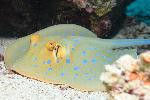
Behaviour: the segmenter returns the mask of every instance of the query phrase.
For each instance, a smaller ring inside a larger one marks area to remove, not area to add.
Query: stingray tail
[[[150,39],[117,39],[112,41],[112,45],[114,45],[116,47],[125,47],[136,46],[149,45],[150,47]]]
[[[137,49],[135,48],[131,48],[137,46],[141,46],[145,45],[148,46],[146,45],[150,46],[150,39],[116,39],[114,40],[110,40],[110,44],[112,44],[111,47],[112,50],[113,48],[112,56],[113,61],[115,61],[120,57],[126,54],[128,54],[135,58],[137,57]]]

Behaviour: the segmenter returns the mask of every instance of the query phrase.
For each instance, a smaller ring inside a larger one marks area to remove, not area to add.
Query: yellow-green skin
[[[5,58],[5,63],[8,69],[13,70],[22,75],[42,81],[49,83],[56,84],[64,84],[83,91],[106,91],[106,89],[104,85],[99,79],[100,74],[105,70],[104,67],[105,64],[109,64],[116,60],[117,58],[126,53],[134,55],[136,54],[135,50],[128,50],[123,49],[119,50],[114,50],[114,49],[122,47],[126,47],[134,45],[137,45],[150,44],[150,40],[125,40],[127,39],[120,40],[98,39],[93,33],[86,29],[82,27],[75,25],[70,24],[66,25],[61,25],[53,26],[37,32],[33,34],[38,34],[42,37],[41,38],[34,46],[31,42],[31,35],[22,38],[17,40],[16,42],[8,47],[6,51]],[[65,52],[65,56],[61,58],[57,61],[46,47],[46,44],[50,41],[54,41],[59,44],[64,48]]]

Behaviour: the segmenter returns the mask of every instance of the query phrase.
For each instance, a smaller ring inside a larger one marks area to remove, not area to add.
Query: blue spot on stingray
[[[103,66],[104,65],[108,64],[108,62],[102,62]]]
[[[76,48],[72,48],[72,51],[76,50],[74,49]]]
[[[74,70],[77,71],[80,69],[77,65],[75,68],[74,66]]]
[[[66,75],[63,73],[61,73],[60,76],[63,77]]]
[[[88,78],[88,80],[92,80],[92,78]]]
[[[105,59],[110,62],[112,62],[112,59],[110,58]]]
[[[73,44],[73,47],[76,47],[77,45],[78,44]]]
[[[83,64],[87,64],[88,61],[87,60],[83,60],[82,62]]]
[[[66,59],[66,64],[70,64],[70,59]]]
[[[97,63],[97,60],[96,59],[92,59],[92,63]]]
[[[86,52],[84,50],[82,53],[83,56],[86,56]]]
[[[74,78],[77,78],[78,76],[78,74],[74,74]]]
[[[35,43],[31,46],[36,47],[38,45]]]
[[[75,33],[72,33],[72,36],[75,36]]]
[[[52,68],[50,67],[49,66],[48,71],[52,71]]]
[[[110,62],[112,62],[112,59],[103,55],[102,57],[106,60]]]
[[[79,42],[79,39],[73,39],[74,42]]]
[[[51,60],[49,60],[48,59],[47,64],[51,64]]]
[[[96,53],[96,56],[100,56],[100,53]]]
[[[110,50],[105,51],[108,53],[112,53],[112,51]]]
[[[106,59],[106,56],[104,55],[102,55],[102,58]]]
[[[62,36],[68,36],[68,34],[66,33]]]

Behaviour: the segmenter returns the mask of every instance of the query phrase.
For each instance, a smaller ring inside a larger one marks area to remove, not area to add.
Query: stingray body
[[[49,83],[56,84],[65,84],[77,89],[84,91],[105,91],[106,89],[103,83],[99,79],[100,74],[105,70],[103,65],[109,64],[116,60],[119,57],[125,54],[130,54],[136,57],[136,50],[132,49],[117,49],[136,45],[150,45],[150,39],[139,39],[135,40],[129,39],[121,39],[116,40],[106,39],[99,39],[90,31],[82,27],[75,25],[69,24],[67,25],[61,25],[53,26],[37,32],[30,35],[17,40],[16,42],[8,47],[6,51],[5,58],[5,63],[8,69],[15,71],[20,74],[25,76]]]

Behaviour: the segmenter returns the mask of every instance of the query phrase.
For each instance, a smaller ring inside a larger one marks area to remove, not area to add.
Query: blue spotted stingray
[[[130,54],[136,57],[136,49],[127,49],[127,47],[142,45],[150,45],[150,39],[101,39],[97,38],[95,34],[88,30],[80,26],[69,24],[63,24],[61,25],[51,26],[51,27],[41,30],[25,37],[19,39],[14,43],[9,46],[6,51],[5,58],[5,63],[7,68],[16,72],[22,75],[38,80],[49,83],[56,84],[64,84],[72,87],[79,90],[86,91],[106,91],[105,85],[101,82],[99,78],[101,73],[105,71],[104,65],[113,63],[117,59],[121,56],[125,54]]]

